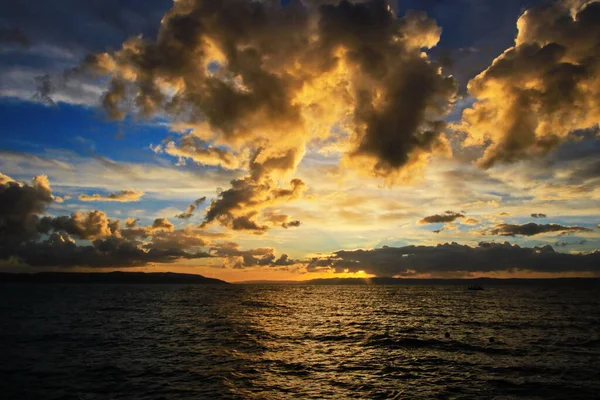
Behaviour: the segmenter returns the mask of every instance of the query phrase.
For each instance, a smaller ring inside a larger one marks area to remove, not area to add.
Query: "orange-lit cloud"
[[[284,6],[277,0],[180,0],[163,16],[157,35],[132,36],[113,51],[89,56],[77,73],[97,72],[96,82],[111,82],[101,100],[110,118],[163,130],[163,141],[142,144],[134,162],[116,161],[99,154],[81,155],[72,150],[50,148],[34,153],[0,150],[0,177],[0,259],[37,267],[199,269],[223,276],[277,276],[286,278],[390,275],[408,277],[512,276],[516,274],[595,275],[598,245],[599,151],[597,128],[599,117],[599,1],[567,1],[531,8],[520,17],[516,42],[469,83],[470,96],[456,97],[458,83],[434,57],[443,29],[423,13],[395,12],[390,1],[295,0]],[[53,81],[41,76],[36,100],[50,104]],[[478,243],[491,237],[510,237],[512,244]],[[450,113],[455,103],[464,114]],[[42,172],[47,175],[21,182]],[[121,152],[105,154],[121,159]]]
[[[491,66],[468,83],[469,92],[476,100],[473,107],[465,110],[457,129],[467,134],[466,145],[486,146],[484,154],[478,161],[478,165],[487,168],[499,163],[508,163],[545,153],[572,137],[574,131],[597,127],[600,120],[600,58],[598,51],[600,44],[600,2],[559,2],[541,5],[528,10],[517,21],[518,33],[515,44],[495,59]]]
[[[111,193],[107,195],[96,194],[90,195],[80,195],[78,200],[92,202],[90,201],[103,202],[134,202],[139,201],[143,197],[145,193],[140,191],[134,190],[123,190],[116,193]]]
[[[104,99],[104,106],[112,117],[121,118],[132,112],[150,117],[164,112],[172,118],[174,130],[185,135],[153,148],[183,160],[190,159],[203,165],[246,170],[249,175],[235,181],[231,189],[223,191],[219,196],[246,198],[222,208],[226,200],[218,199],[209,206],[206,222],[219,221],[225,226],[263,230],[260,220],[262,210],[268,207],[281,179],[294,173],[308,146],[331,139],[332,150],[342,155],[342,164],[385,179],[387,183],[416,176],[434,154],[451,155],[443,118],[453,100],[456,89],[454,79],[444,75],[439,65],[427,57],[423,50],[436,46],[442,30],[423,13],[408,13],[399,19],[384,0],[376,0],[354,3],[342,1],[316,7],[298,2],[287,8],[277,2],[255,2],[244,0],[228,0],[217,3],[205,0],[189,0],[175,3],[165,15],[156,41],[137,37],[128,39],[119,51],[91,56],[86,63],[87,68],[112,76],[112,84]]]
[[[202,197],[198,199],[197,199],[191,204],[187,207],[185,211],[180,214],[176,215],[175,217],[181,219],[186,220],[192,217],[194,213],[194,212],[200,205],[206,201],[206,197]]]

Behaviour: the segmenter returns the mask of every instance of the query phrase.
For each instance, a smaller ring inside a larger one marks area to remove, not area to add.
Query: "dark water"
[[[463,287],[359,286],[306,286],[48,285],[0,285],[0,399],[185,399],[222,399],[431,398],[490,398],[591,399],[600,397],[600,295],[597,288],[499,287],[472,293]]]

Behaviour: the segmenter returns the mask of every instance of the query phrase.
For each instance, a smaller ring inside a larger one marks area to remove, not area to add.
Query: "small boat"
[[[472,285],[467,288],[467,290],[483,290],[485,289],[481,286],[476,285]]]

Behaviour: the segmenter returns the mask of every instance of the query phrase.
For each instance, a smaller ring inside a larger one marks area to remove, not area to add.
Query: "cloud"
[[[441,29],[423,13],[407,13],[405,17],[397,19],[388,11],[383,0],[353,5],[347,2],[321,7],[319,23],[319,34],[324,46],[331,55],[339,45],[346,50],[346,64],[350,72],[350,81],[354,88],[353,120],[354,125],[351,137],[350,164],[369,170],[374,175],[388,178],[400,175],[407,179],[406,172],[421,166],[431,154],[449,154],[450,148],[442,133],[446,125],[441,120],[454,96],[456,88],[454,80],[441,74],[439,66],[422,55],[421,49],[434,47],[439,40]]]
[[[357,2],[339,1],[317,7],[305,6],[300,0],[286,6],[274,1],[229,0],[223,1],[192,0],[176,3],[163,17],[156,39],[130,37],[118,51],[94,54],[85,61],[86,69],[111,77],[112,83],[103,101],[110,117],[121,118],[130,113],[143,116],[168,115],[173,121],[173,130],[184,133],[180,139],[170,141],[156,149],[182,159],[190,159],[202,165],[247,170],[252,179],[246,180],[251,190],[264,185],[267,178],[276,183],[280,174],[293,175],[309,144],[332,137],[345,165],[390,181],[411,178],[435,154],[450,155],[450,144],[444,135],[445,125],[443,119],[453,101],[456,90],[455,79],[443,74],[439,65],[427,57],[423,50],[434,47],[439,40],[441,29],[423,13],[409,13],[397,18],[384,0]],[[252,162],[262,165],[261,174],[255,177]]]
[[[206,197],[201,197],[188,206],[184,212],[175,216],[177,218],[186,220],[192,218],[193,214],[197,207],[204,203],[206,201]]]
[[[546,218],[547,216],[546,214],[540,213],[535,213],[531,214],[531,217],[536,218]]]
[[[264,266],[279,267],[292,265],[301,263],[300,261],[290,259],[287,254],[282,254],[279,258],[275,254],[275,250],[271,248],[259,248],[243,250],[235,243],[230,242],[221,244],[210,249],[209,253],[213,256],[227,258],[225,267],[237,269],[259,266]]]
[[[31,43],[44,43],[79,49],[83,48],[90,51],[97,51],[112,43],[116,45],[124,37],[135,34],[152,35],[156,31],[155,27],[164,11],[169,5],[169,1],[159,0],[131,0],[126,3],[116,0],[108,0],[100,2],[90,2],[64,1],[51,5],[39,1],[23,3],[19,2],[3,2],[3,13],[0,17],[0,26],[4,26],[3,31],[13,32],[18,31],[20,36],[26,35]],[[87,24],[73,24],[83,16],[86,20]],[[42,14],[45,19],[35,18]]]
[[[453,78],[443,74],[440,66],[422,51],[434,47],[440,39],[441,28],[423,13],[408,13],[398,18],[383,0],[330,2],[317,7],[297,1],[285,6],[275,1],[227,0],[216,3],[206,0],[177,1],[164,16],[156,38],[130,37],[118,51],[92,54],[84,63],[85,69],[111,79],[111,84],[102,101],[110,117],[119,119],[133,113],[142,117],[167,116],[172,122],[172,130],[182,136],[154,147],[155,151],[172,155],[182,163],[189,159],[204,166],[243,171],[247,174],[232,181],[231,188],[223,190],[207,209],[205,224],[218,223],[228,228],[259,232],[271,228],[262,214],[276,196],[279,202],[295,200],[298,196],[277,196],[282,182],[290,181],[309,147],[329,140],[342,165],[384,179],[386,183],[413,179],[434,154],[449,155],[451,151],[443,120],[454,100],[456,84]]]
[[[69,216],[49,217],[44,217],[40,219],[37,228],[40,233],[48,233],[51,231],[60,232],[64,232],[70,235],[73,235],[80,239],[90,240],[117,235],[119,227],[119,221],[109,219],[105,213],[97,210],[93,210],[86,213],[77,211]]]
[[[79,200],[91,202],[91,201],[114,202],[135,202],[140,200],[145,193],[141,191],[135,190],[123,190],[118,192],[105,195],[98,194],[88,195],[83,194],[79,196]]]
[[[600,192],[598,185],[600,158],[600,141],[597,136],[597,132],[590,130],[572,135],[574,140],[562,144],[544,158],[530,161],[513,167],[519,170],[520,179],[531,195],[541,202],[545,210],[552,211],[547,208],[549,202],[568,201],[588,202],[591,210],[594,206],[600,198]],[[565,206],[572,211],[573,202]]]
[[[126,217],[125,223],[127,228],[132,228],[136,226],[136,225],[139,221],[139,219],[137,218],[128,217],[127,219]]]
[[[219,236],[209,234],[203,231],[191,228],[187,228],[171,231],[167,231],[155,232],[151,242],[145,245],[146,248],[151,249],[171,250],[175,249],[183,251],[196,247],[207,247],[212,245],[212,239]]]
[[[307,270],[312,271],[327,269],[337,272],[347,271],[352,272],[362,271],[379,276],[399,276],[408,277],[418,275],[426,275],[464,277],[474,273],[500,271],[521,270],[539,272],[566,272],[570,271],[600,273],[600,252],[585,254],[567,254],[555,252],[550,245],[529,248],[507,243],[489,243],[483,242],[474,247],[452,243],[440,244],[436,246],[422,246],[386,247],[370,250],[343,250],[336,252],[330,257],[313,259],[308,265]]]
[[[287,229],[291,227],[299,227],[301,224],[301,222],[297,220],[293,220],[295,221],[285,222],[283,222],[282,225],[283,228]]]
[[[74,171],[75,169],[71,163],[39,155],[24,152],[7,150],[0,150],[1,159],[5,162],[2,167],[7,167],[11,165],[18,164],[22,169],[26,165],[32,165],[36,171],[40,169],[49,170]]]
[[[205,171],[202,175],[193,170],[166,165],[159,165],[152,163],[117,162],[108,158],[97,155],[93,157],[82,157],[73,152],[65,150],[49,150],[45,151],[44,155],[36,155],[19,152],[7,151],[0,151],[0,169],[9,175],[28,176],[33,176],[41,170],[45,172],[57,187],[76,187],[80,191],[96,191],[100,189],[109,192],[119,192],[124,187],[132,186],[137,190],[152,194],[153,199],[179,199],[183,193],[187,196],[212,193],[215,187],[226,185],[231,179],[233,175],[226,171]]]
[[[506,224],[500,224],[493,228],[488,233],[492,235],[507,236],[515,236],[519,235],[524,236],[532,236],[545,233],[558,232],[563,233],[586,232],[592,231],[591,229],[577,226],[564,226],[557,224],[538,224],[531,222],[522,225]]]
[[[137,220],[130,218],[126,219],[126,229],[121,229],[119,220],[111,219],[102,211],[95,210],[87,212],[77,211],[68,216],[41,216],[54,199],[48,179],[44,176],[37,176],[29,183],[18,182],[6,175],[0,173],[0,259],[16,258],[31,266],[78,266],[101,267],[128,267],[145,265],[152,262],[163,263],[186,259],[202,258],[209,257],[208,253],[193,248],[212,245],[210,238],[222,236],[204,231],[200,232],[191,229],[175,230],[174,225],[165,219],[156,219],[151,226],[143,228],[136,227]],[[79,244],[74,239],[91,242],[89,244]],[[142,242],[137,239],[147,240]]]
[[[246,250],[242,250],[238,244],[234,243],[224,243],[217,247],[210,248],[210,254],[217,257],[222,257],[232,259],[233,263],[230,267],[239,268],[258,265],[261,259],[270,259],[270,255],[274,254],[274,249],[270,248],[258,248]]]
[[[142,34],[150,37],[156,35],[156,28],[164,12],[170,5],[170,0],[129,0],[125,3],[118,0],[94,1],[81,2],[70,0],[62,0],[51,5],[43,1],[23,2],[3,1],[0,19],[0,74],[2,82],[0,86],[0,96],[16,97],[25,101],[45,101],[42,97],[34,96],[40,89],[35,77],[48,76],[49,87],[53,87],[49,97],[56,103],[64,102],[88,106],[97,106],[101,95],[104,90],[105,82],[94,77],[64,73],[65,69],[71,70],[86,54],[117,47],[125,37]],[[67,74],[69,79],[65,80]]]
[[[52,190],[47,177],[43,175],[37,176],[29,183],[18,182],[6,175],[0,173],[0,241],[2,245],[10,246],[12,244],[25,240],[36,238],[38,234],[37,226],[39,219],[38,214],[43,213],[47,207],[53,202]]]
[[[253,231],[258,234],[270,228],[266,225],[261,225],[256,221],[252,219],[256,213],[249,213],[251,214],[236,217],[231,220],[231,228],[234,230],[248,230]]]
[[[494,60],[491,66],[468,83],[469,93],[476,99],[474,106],[464,111],[458,129],[467,133],[466,145],[487,145],[484,154],[477,162],[480,167],[487,168],[499,163],[508,163],[545,153],[573,137],[574,131],[596,127],[600,118],[600,104],[596,100],[600,95],[600,57],[598,50],[600,43],[600,1],[589,1],[579,8],[568,8],[564,2],[540,5],[526,11],[517,21],[518,33],[514,45]]]
[[[120,268],[143,266],[153,263],[165,263],[204,258],[223,258],[225,266],[238,267],[264,266],[285,267],[299,262],[284,255],[276,257],[273,248],[243,250],[236,244],[214,242],[227,238],[227,234],[208,230],[198,226],[188,226],[178,230],[167,218],[157,218],[149,226],[138,226],[139,219],[126,218],[122,229],[120,220],[110,218],[103,211],[95,210],[85,212],[77,211],[70,215],[56,216],[42,216],[54,198],[48,179],[44,176],[38,176],[29,183],[18,182],[6,175],[0,173],[0,260],[17,260],[21,264],[37,267],[87,267]],[[294,188],[273,190],[272,196],[289,196],[294,194]],[[252,220],[240,217],[233,220],[233,224],[243,223],[252,224]],[[206,198],[199,198],[191,205],[200,205]],[[283,221],[296,225],[285,217]],[[238,229],[259,229],[243,227]]]
[[[451,211],[446,211],[442,214],[436,214],[425,217],[418,221],[419,224],[446,223],[452,222],[458,219],[464,218],[465,216],[464,214]]]
[[[163,146],[160,145],[153,148],[155,152],[159,153],[163,152],[167,154],[178,158],[181,160],[190,159],[200,165],[207,166],[218,166],[230,170],[242,169],[245,165],[244,156],[248,156],[246,153],[234,154],[225,149],[213,146],[205,141],[191,135],[185,135],[177,142],[173,141],[169,141]]]
[[[150,229],[153,232],[161,231],[172,232],[174,231],[174,225],[169,221],[165,218],[157,218],[159,219],[155,219]]]
[[[185,259],[193,259],[210,257],[207,253],[201,252],[192,253],[173,248],[155,248],[145,249],[137,242],[122,238],[111,237],[94,240],[91,245],[77,245],[65,232],[56,232],[51,234],[47,240],[39,242],[26,242],[13,249],[10,254],[13,257],[18,257],[22,262],[35,267],[52,267],[56,266],[63,267],[90,267],[107,268],[143,266],[152,263],[170,263]]]
[[[53,93],[55,89],[49,75],[45,74],[35,78],[37,88],[32,98],[40,102],[49,106],[54,106],[55,102],[52,97]]]
[[[257,220],[260,215],[259,211],[272,206],[290,201],[301,197],[306,189],[304,182],[297,178],[290,181],[290,189],[275,188],[271,179],[266,178],[261,180],[250,177],[232,181],[232,188],[219,193],[217,198],[211,202],[207,210],[203,224],[207,226],[215,222],[236,230],[251,230],[258,232],[267,230],[269,226]],[[269,221],[273,222],[273,215],[271,212],[268,217]]]
[[[200,248],[205,248],[216,245],[212,242],[216,239],[222,239],[228,237],[224,233],[213,232],[194,226],[188,226],[181,229],[175,229],[173,224],[164,218],[155,219],[151,226],[140,227],[136,226],[137,220],[130,218],[126,218],[126,229],[120,229],[116,234],[117,237],[122,237],[135,242],[144,239],[144,243],[138,242],[141,248],[150,251],[154,249],[164,251],[168,250],[185,252],[188,254],[193,254],[198,252]]]

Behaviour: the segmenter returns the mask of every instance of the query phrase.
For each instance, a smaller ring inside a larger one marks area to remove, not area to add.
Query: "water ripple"
[[[3,399],[102,399],[106,398],[175,399],[394,399],[564,398],[595,399],[600,391],[600,377],[595,366],[600,365],[600,291],[591,289],[546,287],[498,287],[475,294],[458,287],[312,286],[266,286],[90,285],[3,285],[0,297],[0,389]]]

